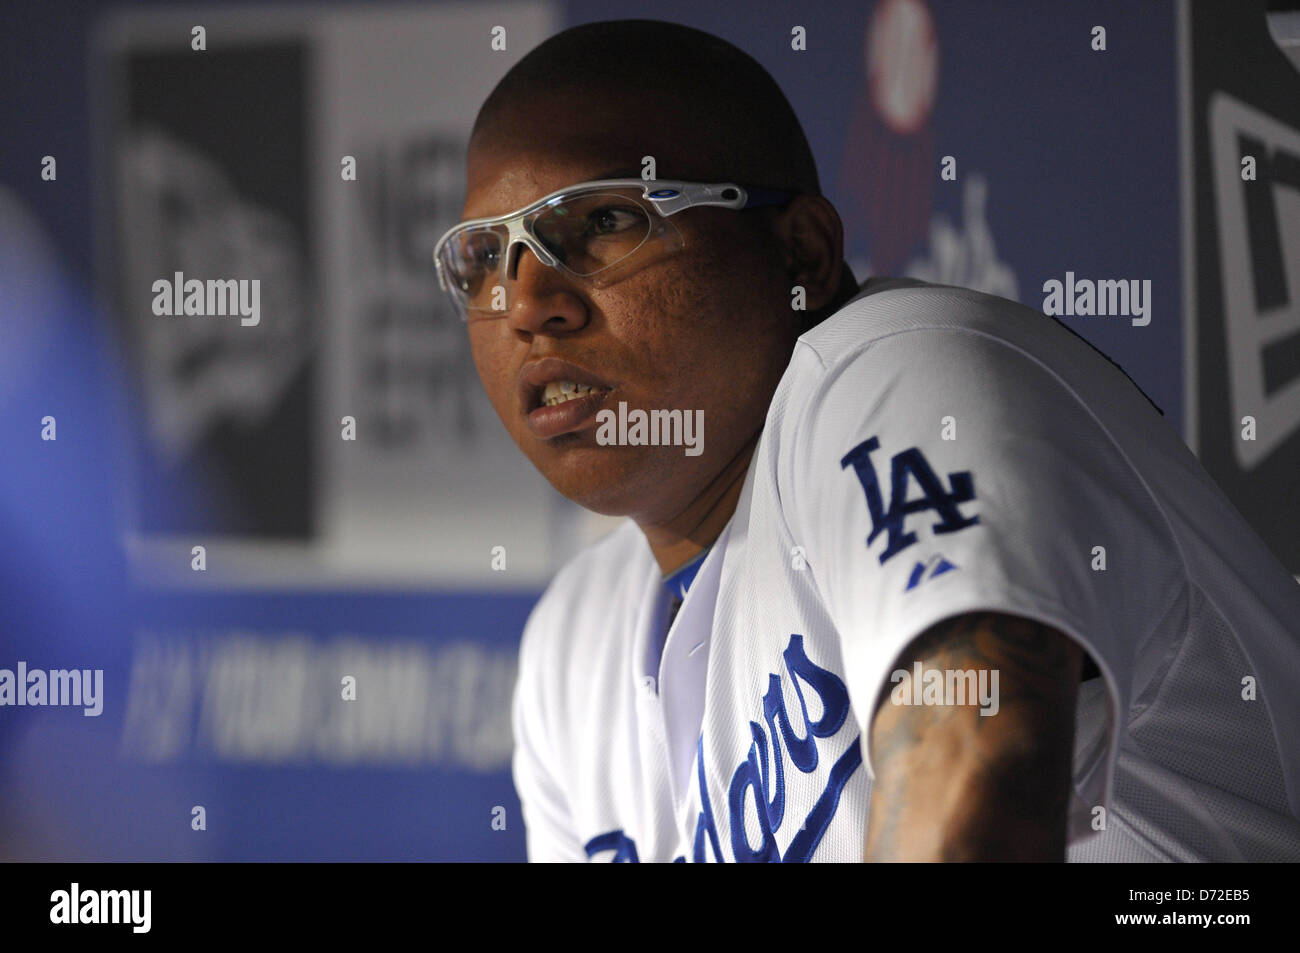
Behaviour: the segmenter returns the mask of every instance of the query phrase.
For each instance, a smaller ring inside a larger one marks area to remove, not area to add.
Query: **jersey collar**
[[[712,546],[711,545],[703,550],[685,564],[664,577],[663,582],[670,592],[683,601],[686,596],[687,592],[697,575]]]

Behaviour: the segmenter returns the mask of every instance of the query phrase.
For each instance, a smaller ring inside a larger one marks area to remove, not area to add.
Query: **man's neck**
[[[726,526],[734,512],[742,492],[754,450],[761,434],[761,428],[691,503],[669,522],[655,525],[640,524],[662,573],[666,576],[685,564],[715,541]]]

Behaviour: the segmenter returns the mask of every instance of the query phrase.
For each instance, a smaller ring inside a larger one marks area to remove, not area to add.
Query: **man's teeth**
[[[552,406],[589,395],[605,389],[589,385],[576,383],[571,381],[554,381],[547,384],[543,392],[542,398],[544,406]]]

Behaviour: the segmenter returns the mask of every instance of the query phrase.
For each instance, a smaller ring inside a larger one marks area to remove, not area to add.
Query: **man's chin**
[[[635,454],[628,454],[628,448],[585,446],[574,440],[566,450],[564,440],[574,434],[553,438],[550,442],[562,455],[560,459],[550,459],[540,470],[556,491],[579,506],[604,516],[625,516],[637,514],[652,507],[655,488],[664,489],[662,481],[647,480],[649,461],[638,461]]]

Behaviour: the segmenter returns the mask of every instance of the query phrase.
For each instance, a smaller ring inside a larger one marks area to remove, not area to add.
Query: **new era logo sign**
[[[1244,416],[1253,416],[1257,424],[1256,440],[1230,440],[1240,466],[1252,470],[1300,428],[1300,132],[1220,91],[1210,97],[1209,131],[1221,267],[1230,413],[1227,426],[1236,431]],[[1256,179],[1242,178],[1242,159],[1248,155],[1255,159]]]

